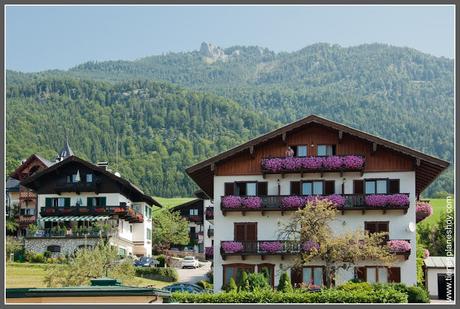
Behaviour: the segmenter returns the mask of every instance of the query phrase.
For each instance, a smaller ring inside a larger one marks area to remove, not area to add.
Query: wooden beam
[[[338,133],[339,144],[342,140],[343,138],[343,131],[340,130]]]
[[[251,158],[254,158],[254,147],[252,144],[249,148],[249,150]]]
[[[282,140],[284,144],[287,144],[287,136],[285,131],[283,134],[282,132]]]

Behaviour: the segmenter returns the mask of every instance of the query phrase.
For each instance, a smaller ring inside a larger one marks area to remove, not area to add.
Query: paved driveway
[[[206,280],[207,278],[206,273],[210,270],[211,262],[206,262],[202,263],[200,262],[201,267],[200,267],[196,269],[186,269],[176,268],[177,272],[178,272],[179,278],[178,282],[183,283],[187,283],[194,284],[199,281],[202,280]]]

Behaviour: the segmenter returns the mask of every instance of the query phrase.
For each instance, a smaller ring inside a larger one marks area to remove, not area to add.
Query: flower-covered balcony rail
[[[421,221],[432,215],[433,211],[431,204],[430,205],[428,201],[417,201],[416,208],[416,221],[417,223]]]
[[[131,207],[124,205],[109,206],[105,206],[79,206],[57,207],[41,207],[40,211],[41,217],[56,216],[70,216],[93,215],[101,215],[118,216],[127,220],[131,223],[143,223],[143,216],[141,213],[137,212]]]
[[[190,216],[189,217],[189,221],[194,222],[203,222],[203,217],[199,215],[192,215]]]
[[[210,221],[214,220],[214,207],[207,207],[205,211],[205,216],[206,220]]]
[[[205,259],[208,260],[212,260],[213,258],[213,247],[205,247]]]
[[[260,240],[256,241],[221,241],[220,252],[224,260],[228,256],[239,256],[243,259],[247,256],[259,255],[263,260],[266,255],[278,255],[283,259],[285,255],[297,255],[304,252],[305,253],[314,250],[320,250],[320,244],[310,240],[304,242],[292,240]],[[402,255],[407,260],[411,252],[410,240],[389,240],[387,244],[391,253],[398,255]]]
[[[304,206],[309,202],[313,203],[318,200],[328,200],[338,208],[343,213],[348,210],[360,210],[364,212],[367,210],[383,210],[381,211],[402,209],[406,213],[410,203],[408,192],[399,194],[382,194],[374,195],[352,194],[312,195],[279,195],[257,196],[238,196],[230,195],[221,197],[221,209],[224,215],[228,212],[238,211],[244,213],[250,211],[258,211],[263,213],[267,211],[281,211],[282,215],[286,211],[294,211]]]
[[[268,174],[302,173],[321,173],[321,175],[325,172],[340,172],[341,176],[345,172],[363,172],[365,167],[365,157],[358,155],[334,155],[332,156],[319,156],[297,157],[269,157],[261,160],[261,168],[263,175]]]

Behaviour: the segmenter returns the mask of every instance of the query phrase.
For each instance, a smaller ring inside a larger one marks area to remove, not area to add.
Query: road
[[[179,278],[178,282],[181,283],[187,283],[194,284],[199,281],[202,280],[206,280],[207,278],[206,273],[210,270],[211,262],[200,263],[202,266],[196,269],[186,269],[176,268],[177,272],[178,272]]]

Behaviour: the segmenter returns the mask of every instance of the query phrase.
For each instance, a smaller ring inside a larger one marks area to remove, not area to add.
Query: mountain
[[[144,58],[134,61],[112,61],[84,63],[66,71],[47,71],[36,74],[24,74],[8,71],[7,76],[7,85],[18,88],[21,83],[51,79],[78,79],[107,82],[117,87],[127,81],[144,80],[166,81],[193,91],[211,93],[219,97],[225,97],[242,110],[262,119],[271,119],[275,125],[288,123],[312,113],[320,115],[406,145],[453,162],[453,60],[431,56],[413,49],[377,44],[370,44],[344,48],[337,45],[315,44],[294,52],[277,53],[257,46],[238,46],[223,48],[204,42],[197,51],[182,53],[172,53]],[[430,194],[440,190],[453,191],[453,172],[451,168],[426,192]],[[256,129],[247,135],[252,136],[260,132]],[[246,139],[241,137],[235,143],[241,143]],[[190,185],[182,193],[189,193]],[[190,133],[196,129],[192,125]]]

